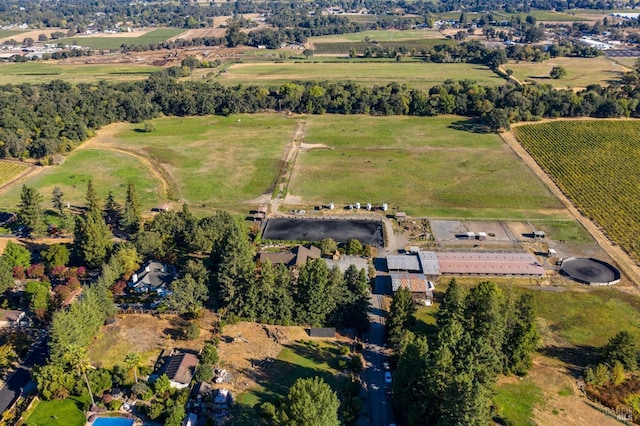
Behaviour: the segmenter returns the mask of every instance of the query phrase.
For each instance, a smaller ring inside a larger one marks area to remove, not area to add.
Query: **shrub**
[[[353,355],[350,360],[349,365],[350,369],[355,372],[359,372],[362,371],[363,367],[363,363],[362,358],[358,355]]]
[[[187,328],[185,336],[187,340],[193,340],[197,339],[200,335],[200,330],[199,326],[195,323],[190,323]]]
[[[350,352],[350,348],[348,346],[344,346],[344,345],[340,347],[339,352],[341,355],[345,356],[349,354]]]
[[[260,404],[257,409],[259,417],[266,419],[274,419],[276,415],[276,409],[274,405],[272,403],[268,402],[263,402],[265,403]]]
[[[116,411],[120,409],[123,403],[121,400],[114,399],[108,404],[108,408],[111,410]]]

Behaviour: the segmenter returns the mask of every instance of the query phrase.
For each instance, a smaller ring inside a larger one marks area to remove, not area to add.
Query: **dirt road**
[[[563,204],[574,218],[579,221],[582,225],[593,237],[597,242],[609,255],[615,262],[624,275],[636,285],[640,285],[640,269],[627,253],[622,250],[619,246],[615,245],[608,239],[600,228],[592,221],[580,213],[580,212],[554,182],[535,161],[524,148],[520,145],[512,131],[501,133],[500,136],[505,142],[530,168],[548,187],[558,198]]]

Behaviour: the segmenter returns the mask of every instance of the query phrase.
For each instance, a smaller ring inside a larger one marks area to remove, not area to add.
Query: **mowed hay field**
[[[37,189],[43,197],[43,207],[51,208],[51,194],[54,187],[59,186],[64,193],[64,201],[68,201],[73,205],[84,205],[87,181],[92,178],[99,196],[105,200],[109,191],[113,191],[117,200],[124,202],[128,181],[134,182],[143,206],[148,208],[155,205],[162,200],[157,182],[149,170],[139,164],[135,158],[123,153],[109,151],[98,149],[78,149],[67,156],[63,165],[49,166],[42,171],[27,179],[24,183]],[[13,185],[4,193],[0,195],[0,208],[14,211],[19,201],[22,184]]]
[[[339,63],[332,62],[267,63],[235,64],[229,67],[225,73],[221,74],[220,81],[226,84],[254,84],[267,86],[280,85],[294,80],[351,81],[368,86],[383,85],[393,82],[399,82],[412,87],[426,89],[442,83],[448,79],[462,78],[476,81],[481,84],[488,85],[500,85],[506,81],[498,76],[485,66],[465,63],[453,64],[420,63],[414,62],[401,63],[393,62],[345,62]]]
[[[640,130],[640,120],[589,120],[587,121],[563,121],[521,126],[514,128],[514,133],[520,142],[584,215],[594,220],[614,242],[618,244],[634,258],[636,262],[640,261],[640,215],[640,141],[638,137]]]
[[[201,208],[224,207],[251,200],[270,190],[276,178],[280,159],[297,126],[297,121],[281,115],[271,114],[254,114],[250,115],[191,117],[170,117],[153,120],[157,130],[149,133],[140,132],[142,124],[114,124],[104,137],[98,136],[101,145],[112,148],[128,150],[151,160],[167,176],[177,200],[189,203]]]
[[[482,125],[461,117],[445,116],[431,118],[350,116],[313,116],[306,119],[305,143],[325,145],[331,149],[304,150],[298,155],[289,190],[291,196],[301,196],[305,203],[389,203],[410,214],[437,217],[503,218],[540,218],[567,217],[560,203],[549,191],[500,139],[496,134],[482,132]]]
[[[561,58],[555,58],[539,63],[522,61],[518,62],[514,61],[510,61],[504,65],[504,68],[513,70],[516,78],[523,82],[536,82],[542,84],[549,84],[557,88],[584,88],[591,84],[609,85],[613,81],[619,80],[625,69],[613,61],[605,57],[589,58],[580,58],[565,57]],[[559,79],[550,79],[549,74],[553,66],[562,66],[567,72],[566,77]]]
[[[66,38],[58,40],[59,43],[82,46],[94,49],[102,49],[106,50],[113,49],[119,49],[122,44],[133,45],[147,45],[155,43],[159,43],[176,36],[186,31],[185,29],[175,28],[161,28],[151,31],[142,33],[123,33],[123,35],[101,34],[101,35]]]
[[[113,81],[145,79],[152,73],[163,68],[139,64],[103,64],[99,65],[85,64],[69,64],[45,62],[28,62],[24,63],[6,64],[0,65],[0,84],[45,83],[58,79],[64,80],[71,83],[81,83],[94,82],[102,80]]]

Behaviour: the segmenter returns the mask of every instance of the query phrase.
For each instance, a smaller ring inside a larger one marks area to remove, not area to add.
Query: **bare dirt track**
[[[596,224],[582,214],[571,202],[555,183],[549,175],[547,175],[531,156],[520,144],[512,131],[500,133],[500,136],[505,142],[530,168],[547,186],[552,192],[560,200],[570,213],[593,237],[598,243],[611,257],[620,269],[636,286],[640,284],[640,269],[625,251],[610,241]],[[531,124],[532,123],[522,123],[518,125]]]

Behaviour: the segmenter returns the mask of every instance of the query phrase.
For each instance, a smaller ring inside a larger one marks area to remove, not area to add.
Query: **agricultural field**
[[[25,32],[24,30],[10,30],[0,29],[0,39],[6,38],[10,38]]]
[[[186,30],[177,28],[160,28],[135,37],[119,36],[112,37],[111,34],[83,37],[64,38],[57,41],[69,45],[77,45],[99,50],[103,50],[120,49],[122,44],[133,45],[147,45],[155,43],[159,43],[183,33]]]
[[[150,208],[163,200],[160,194],[157,183],[150,172],[139,164],[135,158],[123,153],[96,149],[77,149],[66,157],[64,164],[56,166],[51,166],[29,178],[25,183],[36,188],[43,195],[45,207],[51,208],[51,194],[54,187],[59,186],[65,194],[64,199],[74,205],[84,205],[87,180],[92,179],[100,198],[105,199],[109,191],[113,191],[117,199],[124,200],[129,180],[135,182],[143,207]],[[12,185],[0,198],[0,208],[14,211],[19,200],[21,185]]]
[[[485,66],[465,63],[451,64],[422,63],[412,62],[401,63],[393,62],[360,62],[346,61],[341,63],[332,62],[266,63],[236,64],[230,66],[219,78],[222,83],[232,85],[240,83],[270,86],[282,85],[293,80],[350,81],[369,86],[378,85],[385,85],[391,82],[400,82],[410,87],[425,89],[432,87],[456,76],[461,76],[485,85],[501,85],[505,81]]]
[[[289,188],[292,199],[299,195],[306,204],[371,202],[376,203],[387,202],[410,214],[438,217],[499,218],[543,218],[566,217],[560,203],[550,192],[495,134],[484,132],[481,124],[457,116],[444,116],[432,118],[347,116],[313,116],[306,119],[305,143],[326,145],[329,149],[304,150],[298,155]]]
[[[351,33],[327,36],[311,37],[308,41],[312,43],[339,43],[365,41],[367,37],[372,41],[385,42],[392,42],[427,39],[444,39],[438,31],[429,29],[423,30],[378,30],[364,31],[357,33]]]
[[[584,88],[591,84],[609,85],[611,82],[619,80],[622,72],[625,71],[622,67],[606,57],[588,58],[575,58],[565,57],[561,58],[555,58],[539,63],[522,61],[518,62],[511,60],[503,67],[514,71],[514,76],[519,80],[523,82],[535,82],[541,84],[549,84],[557,88],[568,88],[575,89]],[[553,66],[562,66],[567,72],[566,77],[559,79],[550,79],[549,74]]]
[[[456,41],[445,39],[427,38],[425,39],[419,39],[396,41],[385,41],[375,45],[371,42],[361,41],[325,42],[319,41],[312,44],[314,51],[316,55],[348,55],[351,49],[355,49],[358,54],[363,54],[367,48],[372,48],[377,47],[383,48],[397,49],[403,47],[410,51],[414,48],[418,53],[424,49],[429,49],[435,45],[450,44],[454,44]]]
[[[584,88],[591,84],[598,84],[607,86],[613,82],[619,80],[621,75],[625,70],[613,61],[605,57],[601,56],[596,58],[553,58],[543,62],[527,62],[523,61],[517,62],[512,60],[505,64],[504,68],[513,70],[513,75],[519,80],[523,82],[534,82],[542,84],[549,84],[556,88],[563,89],[561,88],[579,89]],[[560,66],[567,70],[567,76],[556,80],[549,77],[549,73],[554,66]]]
[[[4,161],[0,161],[0,185],[2,185],[14,178],[27,169],[27,166],[16,162]]]
[[[45,62],[28,62],[26,63],[16,63],[0,65],[0,84],[46,83],[56,79],[61,79],[71,83],[84,83],[102,80],[113,81],[129,81],[147,78],[152,73],[162,68],[148,65],[126,64],[103,64],[99,65],[83,64],[68,64]]]
[[[520,142],[584,215],[592,219],[602,228],[612,241],[622,247],[636,262],[640,261],[640,243],[637,236],[640,231],[640,218],[637,213],[640,209],[640,142],[637,137],[640,127],[640,122],[633,120],[627,121],[565,121],[515,127],[514,132]]]

